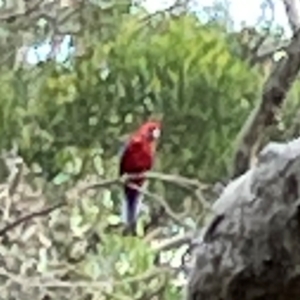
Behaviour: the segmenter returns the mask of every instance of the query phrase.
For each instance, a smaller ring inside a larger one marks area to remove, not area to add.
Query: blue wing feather
[[[122,213],[123,217],[124,223],[128,225],[132,225],[136,222],[137,214],[138,216],[139,200],[139,196],[140,196],[138,191],[132,188],[124,186],[124,192],[123,209]],[[119,152],[120,160],[122,161],[124,154],[127,149],[129,142],[125,142],[120,148]],[[119,173],[122,175],[122,171],[120,167]]]

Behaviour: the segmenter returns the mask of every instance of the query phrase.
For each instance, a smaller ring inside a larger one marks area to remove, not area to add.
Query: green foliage
[[[155,25],[146,25],[133,16],[124,17],[118,28],[120,33],[107,40],[96,43],[92,36],[95,32],[87,33],[93,47],[84,57],[79,58],[69,67],[48,62],[40,66],[38,75],[28,80],[28,70],[21,71],[18,78],[14,78],[9,72],[2,76],[1,94],[0,99],[3,124],[0,145],[7,146],[13,139],[19,144],[23,155],[30,162],[39,162],[46,173],[54,175],[63,169],[69,160],[74,160],[73,151],[83,159],[91,156],[88,150],[98,148],[104,149],[105,157],[113,157],[117,151],[119,136],[132,130],[147,116],[153,114],[163,114],[164,130],[159,166],[162,170],[200,176],[206,179],[215,179],[224,174],[228,157],[231,153],[231,144],[257,97],[259,76],[231,52],[225,36],[215,26],[203,25],[191,17],[160,21]],[[35,92],[28,90],[28,85],[34,82]],[[82,162],[78,161],[75,174],[78,174]]]

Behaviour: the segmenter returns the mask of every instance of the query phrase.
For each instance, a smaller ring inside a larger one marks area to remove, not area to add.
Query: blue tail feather
[[[129,187],[125,187],[125,201],[123,209],[124,219],[125,224],[128,225],[134,225],[136,222],[138,213],[139,203],[139,193],[138,191],[134,189]]]

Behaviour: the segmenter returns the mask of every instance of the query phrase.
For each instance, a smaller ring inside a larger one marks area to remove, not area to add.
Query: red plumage
[[[141,174],[152,169],[156,150],[157,140],[159,138],[161,129],[161,123],[157,121],[150,121],[143,124],[130,138],[123,151],[120,163],[120,175],[127,174]],[[137,209],[139,193],[136,189],[132,188],[125,184],[124,190],[126,203],[125,212],[127,216],[126,221],[127,225],[131,225],[135,224],[137,215]],[[129,179],[127,182],[141,187],[145,181],[144,176],[139,176],[139,178]]]

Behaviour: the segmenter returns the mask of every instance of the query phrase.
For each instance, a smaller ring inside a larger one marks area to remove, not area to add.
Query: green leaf
[[[64,173],[60,173],[53,179],[52,183],[53,181],[53,184],[58,185],[62,185],[62,184],[67,182],[71,179],[71,175],[69,174]]]

